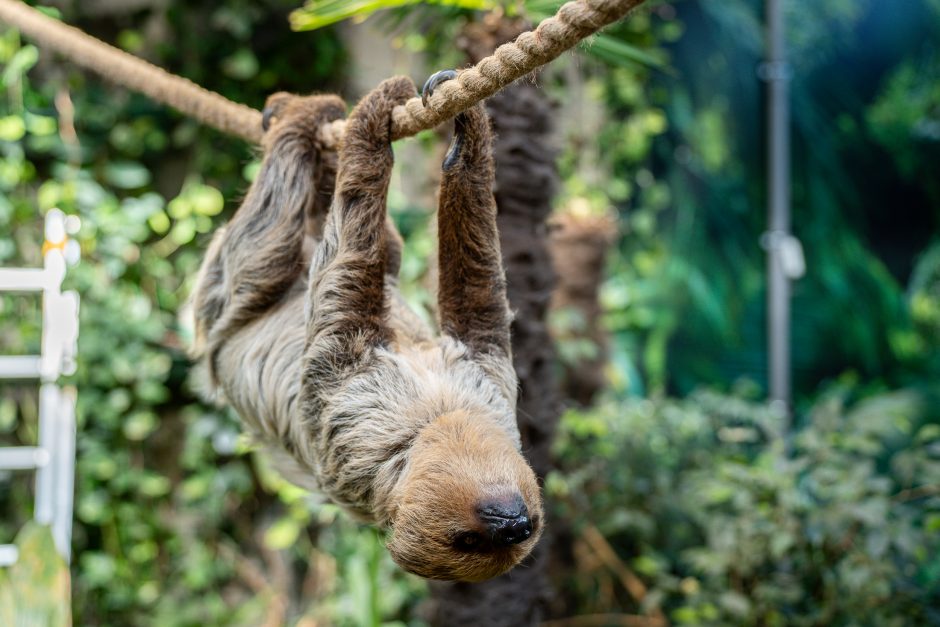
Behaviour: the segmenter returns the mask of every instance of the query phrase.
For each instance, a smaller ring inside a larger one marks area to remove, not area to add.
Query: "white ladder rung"
[[[37,356],[5,356],[0,358],[0,379],[38,379],[41,375],[41,357]]]
[[[9,544],[0,545],[0,567],[5,567],[10,566],[16,562],[18,558],[18,549],[15,545]]]
[[[19,447],[0,447],[0,470],[25,470],[42,468],[48,464],[50,460],[49,452],[45,448],[36,447],[23,446]]]
[[[55,277],[44,268],[0,268],[0,291],[22,291],[26,292],[41,291],[54,286]]]

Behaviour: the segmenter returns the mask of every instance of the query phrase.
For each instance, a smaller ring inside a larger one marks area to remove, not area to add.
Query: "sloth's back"
[[[224,401],[232,406],[259,441],[269,444],[293,442],[300,435],[291,431],[303,427],[303,421],[296,419],[300,400],[300,378],[305,341],[305,319],[304,306],[307,295],[305,282],[299,282],[282,302],[229,338],[219,352],[217,360],[217,375]],[[386,295],[389,306],[389,324],[395,332],[395,344],[392,348],[397,351],[435,341],[435,335],[428,326],[408,305],[394,286],[387,284]],[[315,485],[303,485],[312,489]]]

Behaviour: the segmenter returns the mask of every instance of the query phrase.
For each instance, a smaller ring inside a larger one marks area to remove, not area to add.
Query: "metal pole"
[[[761,73],[768,86],[767,124],[768,128],[768,231],[766,239],[768,283],[768,324],[769,354],[768,358],[770,399],[788,412],[791,401],[790,352],[790,281],[785,270],[783,258],[785,243],[790,236],[790,162],[788,82],[789,72],[785,55],[785,32],[782,10],[783,0],[766,0],[766,16],[767,58]]]

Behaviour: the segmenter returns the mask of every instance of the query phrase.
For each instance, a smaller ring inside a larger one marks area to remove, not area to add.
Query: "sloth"
[[[297,485],[321,492],[359,520],[386,530],[389,553],[403,569],[431,579],[481,581],[506,572],[530,554],[542,531],[543,512],[538,481],[521,453],[515,410],[517,381],[511,362],[509,310],[497,231],[489,121],[481,104],[455,117],[454,140],[444,160],[438,214],[439,257],[438,332],[434,333],[404,301],[396,288],[402,241],[385,211],[393,158],[390,134],[392,109],[417,93],[411,80],[400,76],[384,82],[361,101],[350,114],[337,160],[318,140],[318,129],[345,114],[345,104],[335,96],[272,95],[264,111],[264,158],[257,177],[233,219],[213,237],[194,287],[195,340],[192,352],[204,367],[209,388],[234,408],[283,476]],[[424,95],[455,74],[449,70],[430,77]]]

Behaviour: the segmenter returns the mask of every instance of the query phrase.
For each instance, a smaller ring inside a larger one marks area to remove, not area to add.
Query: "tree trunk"
[[[616,235],[616,221],[611,215],[581,214],[569,210],[554,218],[550,246],[558,281],[552,300],[551,309],[563,323],[553,324],[554,338],[562,348],[566,344],[574,349],[567,354],[561,349],[562,363],[561,388],[566,399],[577,406],[590,407],[594,397],[607,383],[605,369],[608,359],[608,336],[601,322],[601,308],[599,300],[600,285],[603,279],[604,262]]]
[[[518,82],[486,101],[496,136],[494,148],[496,163],[496,199],[502,251],[508,282],[508,297],[515,316],[512,328],[514,363],[520,382],[518,421],[525,453],[537,475],[542,479],[551,468],[550,446],[561,409],[554,373],[555,354],[545,319],[555,281],[545,222],[552,208],[551,201],[558,182],[554,150],[550,144],[552,108],[544,92],[531,83]],[[544,536],[528,560],[504,576],[479,584],[456,583],[432,585],[431,623],[435,625],[533,625],[541,622],[549,595],[547,566],[551,529],[550,520]],[[467,26],[463,47],[474,62],[526,28],[522,23],[494,18]]]

